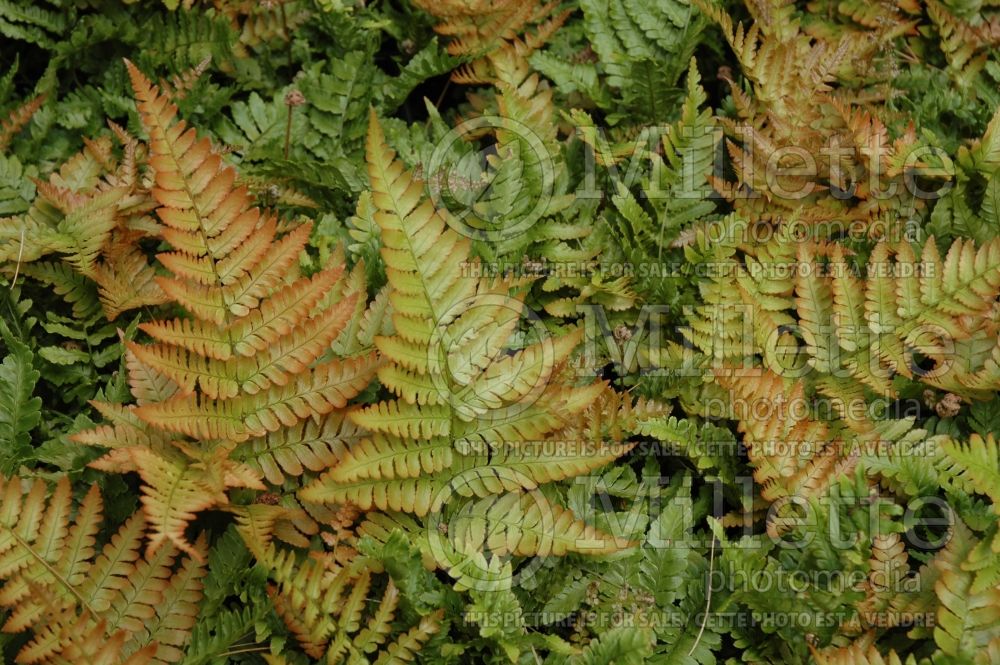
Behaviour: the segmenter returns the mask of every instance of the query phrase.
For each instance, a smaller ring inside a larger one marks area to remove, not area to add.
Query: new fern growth
[[[381,230],[395,334],[374,340],[385,361],[378,371],[379,380],[395,397],[351,412],[349,418],[372,434],[347,450],[342,460],[300,493],[307,502],[351,502],[363,508],[409,512],[421,516],[442,511],[446,504],[498,496],[496,500],[476,504],[508,539],[504,550],[524,554],[573,552],[583,540],[601,540],[600,534],[565,510],[549,505],[542,494],[526,494],[541,484],[568,478],[604,465],[628,451],[629,446],[614,442],[567,439],[564,447],[546,447],[546,441],[560,442],[559,433],[607,388],[601,382],[578,385],[568,360],[581,334],[527,341],[519,348],[512,348],[524,307],[514,280],[477,278],[469,240],[452,230],[386,144],[378,120],[372,115],[368,139],[368,166],[376,221]],[[542,519],[553,520],[553,533],[536,531]],[[604,550],[617,549],[613,537],[603,536]]]
[[[154,279],[155,273],[140,244],[142,240],[159,235],[159,227],[148,216],[153,205],[148,185],[140,175],[140,167],[146,158],[146,147],[122,129],[112,124],[116,137],[123,147],[120,159],[109,136],[86,141],[85,147],[46,180],[36,184],[38,194],[24,215],[0,219],[0,258],[5,272],[22,274],[50,286],[72,304],[76,314],[81,318],[102,308],[107,319],[113,320],[125,311],[164,303],[168,299]]]
[[[518,1],[514,0],[484,1],[446,0],[442,2],[431,2],[427,0],[418,0],[415,4],[442,21],[435,27],[436,31],[451,38],[448,49],[451,54],[481,57],[500,47],[530,29],[532,33],[525,35],[526,41],[534,47],[539,45],[567,19],[569,10],[559,11],[560,2]]]

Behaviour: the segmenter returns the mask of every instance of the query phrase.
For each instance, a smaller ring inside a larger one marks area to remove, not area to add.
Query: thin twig
[[[435,104],[435,108],[439,108],[443,101],[446,93],[450,87],[451,79],[449,78],[445,83],[445,84],[442,88],[438,98]]]
[[[288,111],[286,128],[284,146],[284,159],[287,160],[289,159],[292,124],[293,105],[288,105],[287,107]]]
[[[220,657],[231,656],[231,655],[251,653],[260,653],[269,651],[269,646],[255,646],[251,647],[229,650],[219,654]]]
[[[10,286],[11,292],[14,288],[19,274],[19,271],[23,256],[25,232],[25,226],[22,226],[21,230],[19,250],[14,273]]]
[[[712,592],[712,575],[714,570],[715,538],[713,534],[711,545],[706,597],[706,604],[703,618],[700,629],[696,637],[695,641],[687,655],[692,656],[702,637],[706,627],[711,604]]]

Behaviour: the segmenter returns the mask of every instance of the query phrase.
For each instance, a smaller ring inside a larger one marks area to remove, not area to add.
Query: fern
[[[708,189],[708,179],[714,168],[715,124],[708,110],[701,110],[707,97],[693,58],[687,75],[687,92],[679,120],[665,127],[653,129],[649,134],[662,145],[643,153],[640,141],[619,147],[608,145],[600,135],[590,136],[591,119],[580,112],[573,113],[585,141],[599,163],[607,163],[615,193],[610,199],[615,211],[604,216],[627,260],[639,266],[664,265],[682,254],[678,247],[681,235],[692,231],[699,222],[710,218],[716,206],[704,196]],[[641,287],[649,300],[665,302],[672,298],[666,283],[681,281],[674,277],[658,280],[645,280]],[[628,172],[621,174],[627,162],[622,156],[634,160],[649,158],[649,171],[637,177],[638,183],[628,182]],[[639,195],[632,193],[637,184]]]
[[[368,612],[367,595],[381,572],[375,564],[362,557],[341,564],[319,558],[307,559],[299,563],[291,553],[271,550],[264,553],[262,563],[269,568],[276,583],[268,588],[278,612],[296,638],[305,653],[326,663],[354,662],[362,658],[379,663],[413,661],[424,643],[440,630],[444,610],[438,610],[421,618],[418,624],[405,632],[394,633],[392,625],[399,603],[399,591],[391,579],[386,582],[374,611]]]
[[[1000,141],[1000,9],[974,0],[860,0],[437,2],[0,0],[0,339],[0,471],[17,476],[0,480],[0,661],[30,663],[299,665],[322,663],[841,663],[985,665],[1000,661],[998,489]]]
[[[45,100],[45,95],[40,95],[22,104],[8,113],[6,120],[0,120],[0,153],[6,152],[12,140],[23,128],[30,120],[32,116],[41,106]]]
[[[365,130],[364,119],[368,108],[374,98],[375,91],[370,82],[376,77],[378,71],[366,53],[358,51],[347,54],[343,59],[329,63],[330,73],[313,72],[304,82],[303,92],[307,100],[311,100],[308,108],[310,125],[315,131],[305,146],[322,154],[332,150],[337,151],[337,156],[356,154],[363,148]],[[323,156],[332,157],[336,155],[329,154]]]
[[[35,170],[29,166],[27,170],[15,156],[0,157],[0,214],[13,214],[25,212],[29,207],[35,193],[35,187],[29,178],[35,176]]]
[[[127,62],[150,143],[163,238],[175,248],[158,256],[172,276],[156,278],[164,293],[190,311],[190,317],[146,323],[142,327],[156,342],[128,345],[135,361],[130,368],[131,385],[139,404],[124,407],[110,404],[98,406],[113,424],[77,434],[75,440],[113,450],[95,465],[110,471],[139,471],[144,481],[144,508],[156,530],[150,550],[169,540],[183,550],[192,551],[183,531],[198,511],[228,502],[224,490],[229,487],[264,488],[258,472],[228,457],[236,443],[289,428],[309,418],[327,418],[366,386],[375,369],[371,355],[313,364],[343,328],[356,296],[338,300],[332,291],[342,271],[334,267],[310,277],[296,277],[295,259],[307,240],[309,225],[300,226],[277,240],[277,220],[250,206],[245,188],[232,188],[235,174],[195,131],[174,120],[176,109],[132,64]],[[316,466],[307,446],[284,450],[301,452],[308,466]],[[276,438],[264,445],[281,445]]]
[[[692,3],[677,1],[659,3],[631,0],[620,2],[588,0],[581,3],[585,40],[581,47],[589,49],[596,57],[594,63],[570,63],[546,51],[533,56],[533,64],[559,84],[571,90],[578,89],[608,114],[609,126],[624,123],[630,125],[663,123],[673,120],[673,110],[683,94],[678,84],[700,38],[706,20]]]
[[[483,139],[494,143],[483,150],[487,153],[485,173],[468,172],[472,158],[466,146],[454,140],[437,145],[424,167],[437,169],[424,175],[436,204],[452,213],[453,226],[474,239],[474,252],[482,257],[487,274],[544,275],[525,303],[533,307],[539,306],[551,315],[570,319],[580,314],[580,305],[599,305],[616,312],[628,309],[637,300],[628,277],[608,275],[599,259],[606,236],[593,227],[596,210],[587,201],[575,200],[567,188],[568,154],[556,133],[554,91],[531,69],[528,58],[532,47],[517,39],[495,50],[478,63],[468,65],[454,78],[461,83],[491,83],[496,93],[492,103],[479,110],[480,116],[454,131],[486,134]]]
[[[94,301],[88,282],[96,285],[97,295],[108,319],[113,320],[126,311],[145,306],[162,304],[167,298],[154,279],[154,272],[139,245],[140,240],[158,234],[159,228],[147,219],[149,193],[137,175],[142,147],[122,129],[117,135],[124,145],[122,159],[114,157],[111,139],[88,141],[84,149],[43,182],[37,184],[38,195],[24,215],[0,220],[0,255],[5,271],[23,273],[51,285],[71,303],[79,317],[91,312]],[[55,254],[63,263],[51,261],[32,263]]]
[[[526,36],[526,40],[534,46],[540,44],[566,20],[568,12],[557,12],[560,3],[555,2],[541,3],[535,0],[520,3],[507,0],[496,2],[458,2],[451,0],[439,4],[421,0],[415,4],[422,9],[432,14],[442,22],[435,27],[435,31],[452,39],[447,50],[453,55],[466,55],[478,57],[485,55],[530,29],[535,31]]]
[[[153,15],[147,19],[144,33],[149,40],[143,51],[143,56],[154,63],[170,61],[176,69],[195,67],[207,57],[219,64],[233,61],[234,43],[239,37],[233,27],[225,18],[202,11],[179,11],[166,14]]]
[[[888,660],[884,659],[878,649],[871,645],[865,646],[864,642],[860,641],[848,646],[822,650],[812,649],[816,662],[822,665],[834,665],[840,663],[858,665],[882,665],[900,663],[899,657],[891,650],[888,656]]]
[[[608,632],[590,644],[579,654],[570,659],[569,662],[581,665],[593,665],[610,662],[637,665],[641,663],[648,662],[652,654],[651,650],[652,636],[648,629],[624,628],[619,628]]]
[[[21,460],[27,458],[31,450],[31,432],[40,422],[41,398],[31,396],[40,375],[33,365],[33,355],[28,346],[16,339],[6,325],[0,322],[0,333],[7,348],[7,354],[0,365],[0,449],[4,450],[0,462],[0,469],[6,476],[16,471]]]
[[[953,460],[953,470],[957,472],[955,480],[965,492],[985,494],[989,497],[995,509],[999,504],[997,490],[1000,485],[1000,451],[993,436],[989,436],[985,439],[977,435],[973,435],[965,446],[949,439],[943,443],[944,452]]]
[[[715,307],[692,321],[692,334],[700,347],[726,357],[760,356],[765,366],[778,373],[790,366],[789,358],[774,354],[779,349],[791,349],[805,358],[817,392],[833,400],[849,427],[861,433],[871,429],[871,422],[850,413],[849,405],[866,403],[865,391],[894,396],[891,377],[899,375],[973,399],[995,388],[992,344],[988,339],[990,304],[999,285],[996,271],[989,267],[995,242],[977,249],[973,243],[956,240],[943,257],[931,237],[917,256],[914,246],[905,241],[896,248],[894,260],[886,243],[879,244],[873,250],[864,281],[854,276],[854,269],[839,246],[830,250],[827,264],[814,254],[824,246],[797,243],[798,272],[794,281],[766,281],[768,262],[788,257],[790,240],[779,235],[773,248],[761,248],[757,259],[747,258],[745,276],[735,264],[704,293]],[[803,345],[782,339],[796,322]],[[742,334],[743,325],[755,326],[751,341]],[[926,358],[924,367],[917,364],[917,358]]]
[[[379,370],[380,381],[398,397],[350,413],[350,418],[373,434],[347,451],[342,461],[301,492],[306,501],[350,501],[364,508],[402,510],[422,516],[439,509],[451,494],[480,498],[513,491],[499,502],[513,511],[510,522],[498,525],[518,553],[550,551],[557,554],[573,548],[572,539],[590,528],[539,498],[520,492],[600,466],[628,450],[626,446],[600,444],[592,451],[585,444],[568,455],[550,456],[543,447],[529,445],[566,427],[605,388],[600,384],[572,388],[564,365],[579,335],[535,342],[509,355],[495,355],[509,343],[523,305],[508,294],[513,284],[465,277],[460,273],[468,259],[470,241],[447,228],[441,215],[420,194],[420,189],[386,146],[375,117],[371,119],[368,141],[369,171],[389,280],[395,335],[374,340],[388,362]],[[566,542],[544,543],[523,527],[537,522],[539,509],[555,511],[548,516],[559,531],[565,530]],[[472,510],[475,514],[488,508],[488,503]],[[526,440],[523,446],[511,443],[518,438]]]
[[[178,663],[196,619],[204,569],[193,557],[177,561],[177,550],[167,547],[147,559],[138,555],[147,526],[141,514],[129,519],[96,557],[95,536],[101,523],[102,501],[96,486],[86,495],[71,521],[72,496],[68,479],[63,477],[48,498],[45,481],[27,482],[15,477],[4,482],[0,531],[0,549],[4,556],[0,602],[14,609],[3,629],[11,633],[31,628],[35,637],[18,653],[18,663],[62,663],[81,658],[94,663]],[[192,552],[202,555],[206,546],[201,539]]]
[[[928,227],[934,232],[950,238],[954,233],[971,238],[982,244],[990,241],[1000,233],[1000,202],[997,198],[1000,193],[995,175],[997,167],[995,155],[997,134],[1000,129],[1000,118],[995,114],[987,127],[983,137],[968,147],[962,146],[958,151],[954,186],[935,204]],[[977,209],[973,203],[976,198],[971,194],[981,183],[982,189],[981,201]]]
[[[933,587],[938,600],[936,625],[934,629],[934,639],[943,654],[956,658],[975,659],[981,647],[996,638],[996,623],[993,618],[999,601],[996,587],[970,595],[971,574],[961,569],[962,563],[975,543],[974,538],[962,523],[955,524],[950,543],[935,558],[933,565],[939,573]]]
[[[49,46],[54,45],[54,35],[62,33],[68,22],[66,15],[56,10],[49,2],[36,4],[20,2],[16,0],[4,0],[0,5],[0,32],[10,39]]]

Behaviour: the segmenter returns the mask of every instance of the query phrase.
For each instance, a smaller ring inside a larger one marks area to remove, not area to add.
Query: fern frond
[[[34,397],[33,393],[40,374],[33,366],[33,354],[28,346],[13,337],[4,324],[0,322],[0,333],[8,352],[0,365],[0,448],[3,452],[0,456],[0,472],[9,474],[16,471],[22,458],[26,458],[30,450],[31,432],[40,423],[42,401],[40,397]]]
[[[860,640],[848,646],[825,649],[818,649],[810,645],[810,649],[818,665],[902,665],[902,661],[894,651],[890,651],[885,659],[873,644],[865,644],[864,640]]]
[[[707,23],[695,4],[682,0],[655,3],[633,0],[626,2],[610,2],[606,0],[586,0],[581,3],[584,30],[590,47],[597,60],[592,70],[577,66],[571,71],[579,82],[586,84],[593,78],[600,76],[599,82],[583,87],[582,91],[601,107],[610,112],[613,121],[660,123],[670,122],[682,92],[678,84]],[[568,82],[560,73],[566,63],[539,56],[532,61],[563,88]]]
[[[933,588],[938,600],[936,623],[933,633],[935,641],[943,653],[949,656],[970,660],[975,658],[979,649],[997,636],[999,632],[997,618],[1000,613],[1000,588],[994,587],[975,594],[969,592],[973,581],[973,574],[961,568],[975,544],[975,538],[960,520],[953,527],[950,542],[934,557],[933,565],[939,574]]]
[[[23,103],[7,114],[6,118],[0,119],[0,153],[6,152],[12,140],[31,119],[46,100],[46,95],[41,94]]]
[[[833,327],[832,323],[833,311],[833,293],[829,284],[821,280],[815,279],[808,270],[800,270],[796,284],[796,304],[803,336],[814,367],[817,371],[826,374],[831,372],[831,348]],[[801,266],[814,266],[810,248],[805,244],[800,245],[798,258]]]
[[[955,474],[953,480],[967,492],[983,494],[989,497],[995,510],[1000,510],[1000,449],[992,434],[984,438],[977,434],[972,434],[966,445],[949,438],[942,442],[942,447],[947,456],[952,460],[951,472]]]
[[[3,628],[7,633],[32,629],[34,636],[17,655],[18,663],[66,663],[74,661],[90,663],[155,663],[163,665],[180,662],[198,613],[204,567],[201,563],[208,547],[202,538],[191,549],[191,556],[175,567],[177,550],[163,546],[148,558],[139,556],[146,525],[141,515],[132,516],[112,537],[95,560],[97,535],[102,519],[102,500],[96,485],[85,496],[72,519],[72,498],[69,481],[64,475],[49,498],[46,483],[40,479],[28,484],[17,477],[4,481],[0,490],[0,604],[13,610]]]
[[[252,438],[237,448],[234,454],[255,468],[260,470],[269,483],[281,486],[286,476],[300,476],[308,471],[319,472],[335,465],[343,456],[345,451],[358,443],[362,437],[362,431],[342,413],[333,412],[321,418],[301,421],[293,426],[265,436]]]
[[[633,546],[633,542],[604,534],[576,517],[569,511],[547,500],[538,492],[512,492],[500,496],[472,502],[462,506],[459,516],[449,521],[449,536],[459,545],[479,551],[487,550],[499,556],[510,554],[517,556],[562,556],[572,552],[587,554],[608,554]]]
[[[92,277],[98,286],[99,296],[108,320],[114,321],[121,312],[146,306],[154,306],[163,304],[169,300],[156,280],[156,273],[146,257],[134,242],[119,237],[104,250],[107,258],[94,269]]]
[[[182,462],[176,462],[167,459],[146,448],[136,447],[129,450],[133,462],[145,482],[142,500],[145,512],[157,532],[149,543],[147,554],[152,554],[165,542],[169,540],[182,550],[195,557],[197,551],[185,539],[184,529],[198,511],[211,507],[220,501],[217,491],[203,479],[203,473],[193,472]]]
[[[354,662],[362,657],[369,662],[408,662],[426,640],[438,630],[442,616],[440,612],[425,616],[409,632],[399,632],[395,641],[389,642],[399,601],[399,592],[392,579],[386,581],[375,610],[369,610],[368,597],[376,584],[381,585],[381,571],[374,562],[353,554],[340,564],[323,555],[300,560],[291,552],[269,547],[260,556],[276,584],[269,586],[268,593],[279,614],[303,650],[312,657],[330,663]]]
[[[117,472],[138,471],[143,480],[143,507],[155,532],[148,548],[151,554],[167,541],[195,557],[183,532],[199,511],[228,503],[227,488],[265,489],[258,474],[266,470],[269,478],[281,482],[283,471],[299,475],[305,466],[319,472],[337,458],[331,442],[308,444],[309,422],[340,422],[337,412],[368,385],[377,368],[374,354],[332,359],[326,354],[355,311],[356,292],[345,294],[341,284],[343,269],[335,266],[306,278],[298,274],[298,258],[312,227],[302,223],[279,238],[277,219],[252,206],[246,188],[235,186],[236,174],[206,140],[176,118],[176,107],[134,67],[126,62],[149,140],[149,162],[156,182],[151,194],[160,204],[156,211],[163,224],[162,237],[174,248],[158,256],[171,275],[152,278],[166,297],[188,310],[185,316],[167,321],[154,319],[141,327],[156,343],[128,343],[129,376],[139,403],[124,408],[123,423],[75,434],[75,441],[113,448],[113,452],[93,464]],[[253,467],[229,458],[237,443],[247,442],[240,452],[255,451]]]
[[[564,367],[582,335],[578,332],[539,341],[504,354],[518,325],[524,302],[510,294],[511,283],[501,280],[484,280],[461,273],[470,255],[470,241],[449,228],[386,144],[376,117],[371,117],[368,144],[375,221],[382,230],[382,249],[390,290],[394,336],[374,338],[387,363],[378,374],[398,398],[349,412],[351,420],[373,434],[348,448],[335,466],[301,492],[303,500],[330,503],[348,501],[363,508],[412,512],[421,517],[440,509],[451,494],[482,499],[499,493],[501,502],[516,502],[521,490],[588,472],[624,454],[631,446],[601,443],[603,433],[592,433],[592,438],[548,450],[545,440],[555,437],[607,389],[603,383],[573,386]],[[500,530],[516,541],[535,537],[519,532],[539,516],[524,510]],[[559,528],[582,525],[569,513],[560,513]]]
[[[419,624],[387,646],[375,662],[375,665],[393,665],[400,663],[414,662],[423,645],[434,635],[439,632],[441,622],[444,617],[444,610],[440,609],[421,618]]]
[[[437,3],[419,0],[416,5],[442,21],[434,28],[437,32],[452,38],[447,50],[450,54],[480,57],[496,49],[503,43],[514,39],[532,25],[537,31],[527,40],[535,46],[539,45],[567,19],[569,11],[558,12],[559,2],[516,2],[511,0],[466,2],[450,0]]]

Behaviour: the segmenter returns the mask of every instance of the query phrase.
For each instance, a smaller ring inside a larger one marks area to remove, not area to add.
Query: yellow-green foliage
[[[0,657],[28,665],[279,665],[396,663],[990,665],[1000,660],[1000,10],[989,3],[934,0],[753,0],[464,1],[234,0],[149,2],[0,0]]]

